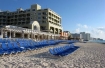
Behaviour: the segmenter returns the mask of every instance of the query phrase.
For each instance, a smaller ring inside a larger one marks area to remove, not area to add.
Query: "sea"
[[[100,43],[105,44],[105,40],[90,40],[87,42],[91,42]]]

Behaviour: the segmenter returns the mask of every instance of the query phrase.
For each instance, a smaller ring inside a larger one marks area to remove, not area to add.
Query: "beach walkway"
[[[70,54],[66,56],[62,57],[54,56],[49,53],[48,52],[49,48],[56,47],[56,46],[49,46],[45,48],[40,49],[32,51],[28,51],[24,53],[20,53],[16,55],[7,55],[3,57],[0,57],[0,68],[105,68],[105,44],[91,43],[75,43],[75,45],[81,47],[77,49],[77,50]],[[66,44],[60,44],[58,46],[61,45],[62,46]]]

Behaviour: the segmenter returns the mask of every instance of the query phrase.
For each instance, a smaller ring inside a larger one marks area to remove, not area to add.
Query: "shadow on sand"
[[[47,51],[48,52],[44,52],[32,55],[26,57],[30,57],[41,58],[53,59],[57,59],[61,58],[61,57],[57,55],[53,55],[51,54]],[[75,47],[66,52],[65,53],[70,53],[67,55],[69,55],[79,48],[78,46],[73,46]],[[65,57],[64,55],[63,57]],[[63,54],[64,54],[64,53],[63,53]]]

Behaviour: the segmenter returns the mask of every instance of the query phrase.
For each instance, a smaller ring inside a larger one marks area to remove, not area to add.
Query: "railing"
[[[31,34],[35,33],[48,35],[57,36],[61,36],[59,34],[55,34],[46,32],[43,32],[36,30],[29,29],[18,27],[13,26],[15,27],[8,27],[10,26],[6,27],[5,28],[5,29],[11,31],[15,31],[27,33],[33,33]]]

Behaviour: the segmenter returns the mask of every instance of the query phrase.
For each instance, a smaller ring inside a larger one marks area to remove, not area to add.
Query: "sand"
[[[28,51],[24,53],[22,53],[24,52],[13,55],[9,55],[1,56],[0,59],[0,68],[105,68],[105,44],[91,43],[75,43],[75,45],[81,47],[77,49],[77,50],[70,54],[64,57],[54,56],[52,55],[48,52],[49,48],[54,48],[52,47],[67,45],[65,44],[61,44],[54,46],[45,47],[37,50],[32,51]]]

